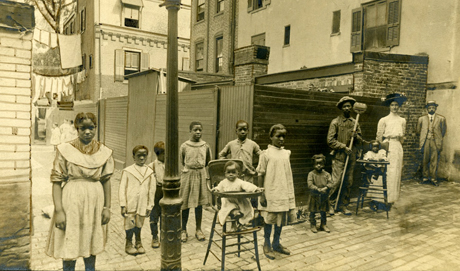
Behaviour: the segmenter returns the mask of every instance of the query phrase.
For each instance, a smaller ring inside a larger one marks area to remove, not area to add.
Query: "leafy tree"
[[[60,24],[62,19],[66,17],[70,14],[75,11],[77,0],[25,0],[25,2],[33,5],[39,10],[43,17],[58,35],[60,32]]]

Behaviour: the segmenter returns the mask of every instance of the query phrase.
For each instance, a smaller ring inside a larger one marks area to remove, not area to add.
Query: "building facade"
[[[190,55],[191,60],[190,67],[192,71],[208,73],[229,74],[233,74],[233,52],[238,46],[238,19],[238,0],[192,0],[191,25],[192,37],[191,40],[191,48],[192,52]]]
[[[86,80],[77,86],[75,96],[77,100],[96,100],[109,97],[126,96],[128,91],[128,81],[124,76],[152,68],[160,69],[166,67],[167,43],[167,29],[168,21],[166,8],[160,6],[164,1],[156,0],[78,0],[75,16],[64,25],[64,33],[81,33],[82,45],[82,69],[86,71]],[[190,30],[190,0],[183,0],[178,14],[179,26],[178,38],[179,46],[178,52],[179,56],[178,61],[179,70],[189,70]],[[66,30],[72,27],[76,29]]]

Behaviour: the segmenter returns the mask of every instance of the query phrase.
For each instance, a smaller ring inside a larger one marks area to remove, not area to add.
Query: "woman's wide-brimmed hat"
[[[433,106],[438,107],[438,104],[433,100],[431,100],[427,102],[425,107],[427,107],[431,105],[435,105]]]
[[[350,102],[352,106],[353,106],[356,101],[354,98],[347,96],[343,96],[345,97],[342,97],[336,105],[339,109],[342,109],[343,104],[346,102]]]
[[[394,101],[396,101],[399,105],[400,107],[406,100],[407,102],[407,98],[404,94],[398,93],[392,93],[388,95],[387,95],[384,101],[383,100],[383,105],[388,106]]]

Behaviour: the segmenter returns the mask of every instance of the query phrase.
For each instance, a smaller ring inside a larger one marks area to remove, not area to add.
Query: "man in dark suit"
[[[428,101],[425,107],[428,114],[423,116],[418,119],[417,132],[420,136],[420,149],[423,155],[423,178],[422,183],[424,182],[431,181],[436,186],[438,186],[437,177],[437,170],[439,155],[442,149],[443,138],[445,135],[447,127],[445,117],[435,113],[438,105],[435,101]]]

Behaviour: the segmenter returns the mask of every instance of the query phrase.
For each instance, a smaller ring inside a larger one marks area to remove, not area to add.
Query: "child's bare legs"
[[[63,260],[63,271],[73,271],[75,270],[76,260]]]
[[[201,205],[195,208],[196,230],[196,235],[195,233],[196,238],[200,241],[204,241],[205,239],[205,237],[201,229],[202,217],[203,209]]]
[[[96,257],[95,255],[91,255],[91,256],[87,258],[83,258],[85,266],[85,271],[95,271],[95,265]]]
[[[275,259],[274,253],[273,253],[271,245],[270,240],[272,229],[272,224],[265,224],[264,229],[264,244],[263,248],[264,254],[267,258],[271,259]]]
[[[282,226],[279,226],[275,225],[275,229],[273,242],[272,244],[273,250],[286,255],[290,255],[290,251],[286,248],[280,244],[280,237],[282,229]]]

